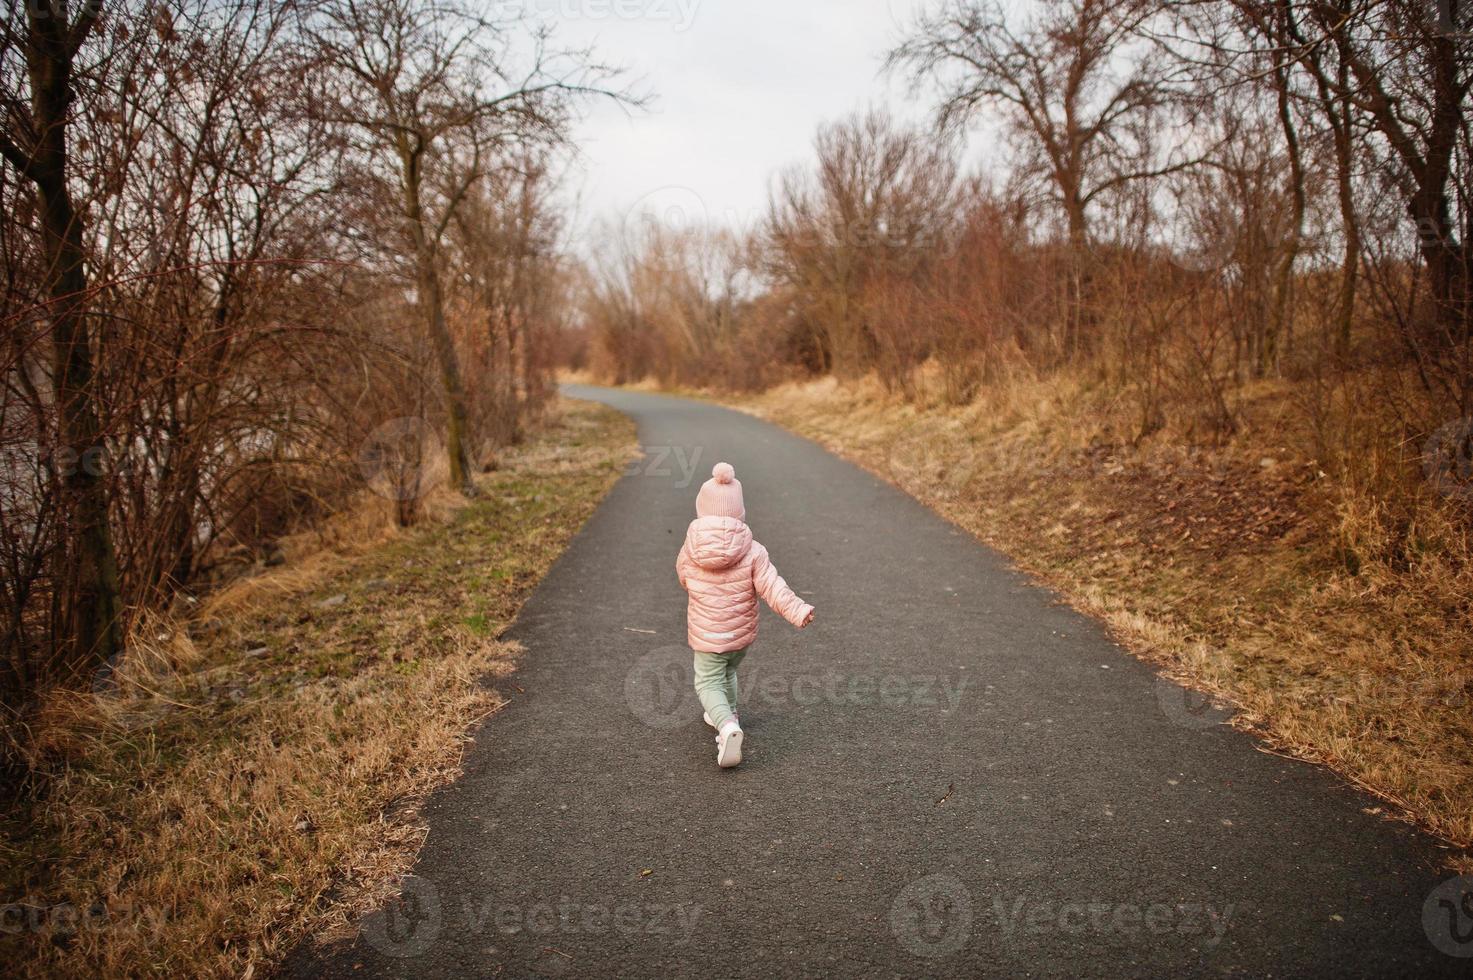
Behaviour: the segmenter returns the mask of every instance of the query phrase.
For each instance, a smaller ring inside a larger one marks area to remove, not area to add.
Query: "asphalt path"
[[[1449,878],[1433,840],[1370,811],[1377,803],[1322,769],[1267,754],[1216,710],[1123,652],[1099,625],[1012,569],[1004,559],[887,483],[773,425],[709,404],[650,394],[570,386],[565,393],[606,403],[635,418],[646,456],[632,465],[528,602],[510,634],[527,648],[517,673],[494,682],[512,701],[479,732],[460,779],[433,796],[423,812],[431,830],[401,900],[367,918],[354,943],[297,949],[283,972],[301,977],[1172,976],[1473,976],[1473,940],[1459,945],[1460,910],[1435,889]],[[749,524],[791,586],[817,608],[817,623],[800,633],[764,609],[759,637],[743,667],[744,763],[722,771],[694,694],[675,559],[699,486],[718,460],[732,462],[745,489]]]

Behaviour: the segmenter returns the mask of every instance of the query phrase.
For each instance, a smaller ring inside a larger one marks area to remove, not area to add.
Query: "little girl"
[[[725,769],[740,763],[743,733],[734,710],[738,699],[736,672],[757,632],[759,594],[776,613],[801,629],[813,621],[815,608],[797,597],[777,572],[763,546],[755,541],[746,523],[742,489],[732,466],[722,461],[713,468],[712,478],[703,484],[696,500],[697,519],[691,523],[675,565],[680,583],[688,592],[688,641],[694,652],[695,689],[705,711],[704,721],[717,731],[717,763]]]

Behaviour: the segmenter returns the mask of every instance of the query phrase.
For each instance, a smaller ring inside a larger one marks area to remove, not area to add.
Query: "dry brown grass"
[[[1348,472],[1328,475],[1315,463],[1288,388],[1265,383],[1241,393],[1242,432],[1222,444],[1195,447],[1170,427],[1139,443],[1120,435],[1130,430],[1129,408],[1074,378],[1020,378],[987,389],[970,406],[915,406],[890,398],[872,380],[843,385],[830,380],[781,387],[738,405],[810,437],[896,483],[1107,623],[1123,644],[1173,677],[1238,704],[1237,724],[1257,731],[1271,749],[1325,764],[1388,803],[1377,810],[1413,819],[1451,844],[1450,864],[1473,870],[1473,686],[1473,566],[1466,512],[1416,488],[1393,520],[1384,501]]]
[[[32,975],[247,976],[271,964],[298,938],[344,929],[353,914],[390,892],[423,838],[414,810],[425,792],[455,776],[468,734],[504,702],[480,680],[510,670],[518,651],[495,639],[619,473],[633,448],[633,426],[607,408],[564,402],[527,444],[507,454],[501,469],[481,479],[482,496],[468,504],[446,496],[431,503],[436,518],[411,532],[387,531],[386,511],[376,505],[295,546],[288,565],[225,588],[186,623],[153,619],[132,647],[115,694],[55,695],[35,728],[34,760],[45,774],[34,799],[9,804],[3,814],[3,881],[8,903],[0,950],[11,971]]]

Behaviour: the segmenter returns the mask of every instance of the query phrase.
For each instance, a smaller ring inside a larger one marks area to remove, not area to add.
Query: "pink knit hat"
[[[745,509],[741,483],[735,477],[734,468],[728,463],[720,462],[713,467],[712,478],[703,484],[697,496],[696,509],[698,517],[730,517],[739,520],[745,520]]]

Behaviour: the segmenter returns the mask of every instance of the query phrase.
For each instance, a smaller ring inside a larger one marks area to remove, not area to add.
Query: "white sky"
[[[577,133],[582,152],[570,177],[570,191],[579,197],[577,228],[601,219],[619,223],[633,209],[653,206],[676,222],[686,216],[749,225],[764,211],[770,177],[787,163],[810,160],[812,139],[818,124],[870,106],[889,106],[899,117],[926,122],[930,106],[910,103],[903,79],[880,76],[881,61],[923,0],[520,0],[553,23],[562,46],[595,45],[602,60],[630,68],[630,77],[655,97],[650,109],[630,115],[607,103],[594,108]]]

